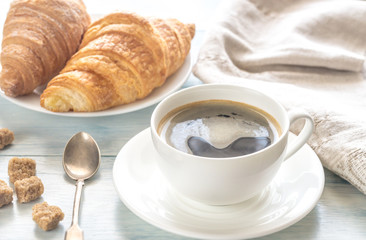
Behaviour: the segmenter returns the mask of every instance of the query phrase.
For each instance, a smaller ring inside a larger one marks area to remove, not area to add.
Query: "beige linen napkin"
[[[308,142],[318,155],[324,166],[350,182],[366,195],[366,81],[364,75],[364,65],[366,45],[366,2],[350,0],[339,1],[333,0],[233,0],[224,2],[219,8],[220,12],[216,18],[217,22],[208,32],[193,70],[194,74],[205,83],[236,83],[260,90],[278,99],[287,109],[298,108],[306,109],[314,118],[316,130]],[[293,130],[297,132],[300,126],[294,126]]]

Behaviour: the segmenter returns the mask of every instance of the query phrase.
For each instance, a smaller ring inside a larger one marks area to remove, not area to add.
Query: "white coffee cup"
[[[286,160],[301,148],[311,136],[314,126],[311,116],[303,111],[291,111],[287,112],[281,104],[272,98],[258,91],[237,85],[225,84],[205,84],[184,89],[172,94],[159,103],[153,112],[151,119],[151,131],[153,143],[160,156],[157,160],[157,164],[167,180],[176,191],[193,200],[212,205],[227,205],[242,202],[254,196],[263,190],[274,178],[284,160]],[[236,157],[224,158],[212,158],[197,156],[178,150],[168,144],[158,133],[158,126],[162,119],[170,112],[179,107],[190,103],[207,100],[216,100],[218,99],[229,100],[248,104],[256,107],[268,113],[276,119],[282,131],[277,140],[269,146],[257,152],[250,154]],[[288,143],[288,138],[290,125],[298,119],[305,119],[305,124],[299,135],[292,142]]]

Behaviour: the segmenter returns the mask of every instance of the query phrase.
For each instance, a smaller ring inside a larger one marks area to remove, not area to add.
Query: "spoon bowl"
[[[84,132],[80,132],[71,137],[65,147],[63,161],[63,166],[66,173],[69,177],[77,181],[76,186],[76,191],[74,200],[74,204],[72,222],[70,228],[66,232],[65,236],[65,240],[83,240],[83,233],[82,229],[78,225],[78,218],[80,203],[81,198],[82,188],[84,184],[84,180],[91,178],[98,170],[100,165],[100,151],[98,146],[94,139],[88,134]]]
[[[64,169],[67,175],[74,180],[85,180],[90,178],[96,173],[99,168],[100,162],[100,151],[98,146],[94,139],[88,134],[84,132],[79,132],[70,139],[66,145],[64,153],[63,164]]]

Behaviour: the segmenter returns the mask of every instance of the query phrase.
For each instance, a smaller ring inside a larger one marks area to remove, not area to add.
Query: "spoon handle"
[[[74,204],[72,221],[71,226],[66,232],[65,236],[65,240],[83,240],[83,231],[78,225],[78,220],[80,204],[81,197],[83,185],[84,185],[84,181],[82,180],[78,180],[76,186],[76,191],[74,200]]]

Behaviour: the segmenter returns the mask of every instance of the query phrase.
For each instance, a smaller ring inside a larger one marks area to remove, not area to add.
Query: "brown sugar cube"
[[[41,180],[37,177],[35,176],[31,176],[33,177],[23,179],[21,180],[17,180],[14,184],[16,194],[19,202],[24,203],[29,202],[36,199],[42,195],[44,191],[44,187]]]
[[[57,227],[58,223],[63,220],[64,216],[64,214],[60,208],[56,206],[51,206],[46,202],[42,202],[44,203],[39,203],[34,205],[32,208],[32,216],[33,220],[37,223],[39,227],[45,231],[51,230]]]
[[[13,198],[13,189],[7,185],[5,181],[1,180],[0,181],[0,209],[3,206],[8,204],[12,202]]]
[[[2,149],[6,146],[10,144],[11,144],[14,139],[14,135],[13,132],[6,128],[2,128],[1,130],[0,128],[0,149]]]
[[[13,183],[18,180],[23,180],[21,179],[32,177],[30,176],[35,176],[36,172],[36,161],[30,158],[19,158],[15,157],[11,159],[10,158],[8,165],[8,170],[9,180],[12,184]]]

